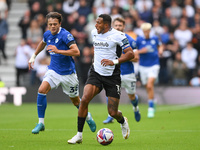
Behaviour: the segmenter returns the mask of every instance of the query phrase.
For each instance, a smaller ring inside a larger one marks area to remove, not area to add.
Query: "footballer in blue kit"
[[[127,34],[125,34],[129,42],[129,43],[135,54],[135,57],[131,60],[120,64],[121,76],[121,87],[124,88],[129,97],[130,101],[133,106],[133,108],[135,116],[135,119],[138,123],[140,121],[141,117],[139,110],[138,103],[138,96],[134,93],[136,93],[136,79],[133,62],[137,62],[139,58],[136,46],[136,42],[132,37]],[[113,22],[113,27],[117,30],[123,32],[125,28],[125,20],[122,18],[116,18]],[[105,124],[113,122],[113,118],[109,115],[108,115],[107,119],[102,122]],[[124,54],[123,50],[122,52],[122,56]]]
[[[35,52],[31,57],[29,61],[29,69],[33,69],[34,62],[36,57],[42,50],[46,49],[50,53],[51,59],[50,66],[49,64],[48,69],[38,90],[37,102],[37,106],[39,122],[36,126],[32,131],[33,134],[37,134],[41,131],[45,131],[44,120],[47,103],[46,95],[51,89],[55,89],[61,85],[64,93],[68,95],[74,105],[79,109],[80,100],[79,95],[79,83],[76,72],[75,68],[75,64],[72,56],[80,56],[80,52],[75,42],[73,35],[63,28],[61,26],[62,19],[62,15],[56,12],[49,12],[46,17],[48,28],[49,30],[46,31],[43,36],[43,40],[39,44]],[[92,132],[96,132],[96,125],[90,113],[88,112],[86,120]]]
[[[156,80],[158,76],[160,67],[159,59],[159,55],[162,55],[163,49],[162,43],[159,40],[157,36],[150,36],[151,27],[152,27],[150,23],[143,23],[141,26],[141,28],[144,34],[144,37],[138,37],[136,41],[136,43],[140,57],[139,62],[139,66],[140,76],[142,84],[146,87],[146,89],[148,97],[148,102],[149,106],[147,116],[149,118],[153,118],[154,116],[155,110],[155,106],[154,87],[154,83]]]

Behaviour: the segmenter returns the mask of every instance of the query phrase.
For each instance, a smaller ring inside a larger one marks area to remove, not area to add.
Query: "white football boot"
[[[68,140],[68,144],[74,144],[78,143],[78,144],[82,143],[82,136],[78,136],[77,133],[72,139]]]
[[[128,139],[129,135],[130,135],[130,131],[128,123],[128,120],[125,116],[124,118],[125,120],[123,124],[121,124],[122,134],[124,139]]]

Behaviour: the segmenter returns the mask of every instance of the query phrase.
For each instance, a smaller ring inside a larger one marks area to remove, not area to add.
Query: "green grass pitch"
[[[133,111],[131,105],[122,104],[118,107],[128,119],[131,132],[129,139],[125,140],[123,139],[120,126],[115,119],[114,123],[105,125],[101,122],[107,117],[107,111],[106,104],[96,104],[92,103],[89,105],[89,109],[97,125],[97,131],[92,134],[86,122],[83,133],[83,143],[79,144],[71,145],[67,143],[67,140],[73,137],[77,131],[77,109],[72,104],[66,103],[48,103],[46,113],[45,124],[46,130],[36,135],[32,134],[31,131],[35,126],[38,121],[36,104],[24,104],[18,107],[11,104],[2,104],[0,107],[0,150],[71,150],[69,149],[78,150],[152,150],[200,150],[200,106],[170,105],[158,105],[156,111],[155,118],[151,119],[147,119],[147,105],[141,104],[140,109],[142,117],[139,123],[135,121]],[[114,134],[114,140],[109,146],[103,146],[98,143],[96,139],[96,134],[99,129],[105,127],[110,128]]]

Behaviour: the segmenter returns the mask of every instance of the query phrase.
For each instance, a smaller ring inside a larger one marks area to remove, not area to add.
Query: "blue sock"
[[[44,118],[45,114],[45,112],[47,104],[46,94],[44,94],[38,93],[37,102],[38,117],[40,118]]]
[[[152,99],[150,100],[148,100],[149,107],[152,108],[154,107],[154,103]]]
[[[139,96],[135,95],[135,99],[133,100],[131,100],[132,105],[135,107],[137,107],[138,103],[138,97]]]

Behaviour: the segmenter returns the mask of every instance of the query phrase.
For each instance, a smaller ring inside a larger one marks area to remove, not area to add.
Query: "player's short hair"
[[[56,12],[51,12],[47,14],[46,17],[46,21],[47,23],[49,18],[58,19],[60,24],[62,21],[62,15],[60,13]]]
[[[112,20],[111,17],[107,14],[102,14],[98,16],[101,18],[103,18],[103,22],[108,24],[110,27],[111,25]]]
[[[125,24],[125,20],[122,18],[120,17],[118,17],[114,19],[113,23],[116,21],[122,22],[124,26]]]
[[[143,23],[140,28],[145,31],[148,30],[150,30],[152,27],[153,26],[149,23]]]

